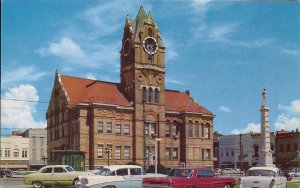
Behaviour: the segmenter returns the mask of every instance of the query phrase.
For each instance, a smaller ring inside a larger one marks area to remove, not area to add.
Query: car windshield
[[[267,176],[274,177],[276,176],[276,172],[275,172],[271,170],[264,170],[260,169],[262,170],[250,170],[247,172],[247,176]]]
[[[75,171],[74,170],[72,167],[68,166],[64,168],[69,172]]]
[[[104,176],[108,176],[112,175],[111,171],[109,169],[105,168],[101,168],[97,173],[94,174]]]
[[[191,177],[192,175],[192,170],[188,169],[172,169],[169,174],[168,176],[171,177]]]

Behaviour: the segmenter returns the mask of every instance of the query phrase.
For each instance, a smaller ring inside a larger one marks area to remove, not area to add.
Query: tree
[[[163,165],[162,164],[158,164],[157,168],[157,172],[163,174],[167,174],[168,173],[168,169]],[[150,165],[147,170],[147,173],[155,173],[155,165]]]

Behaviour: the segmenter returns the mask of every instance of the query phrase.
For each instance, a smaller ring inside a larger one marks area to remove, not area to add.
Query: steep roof
[[[129,102],[125,97],[120,91],[117,84],[115,83],[106,82],[88,79],[72,77],[68,76],[61,76],[61,78],[63,86],[67,93],[70,99],[70,104],[71,106],[77,104],[81,102],[84,103],[99,103],[116,105],[125,106],[130,106]]]
[[[123,94],[118,88],[119,83],[114,83],[95,80],[65,76],[61,75],[62,86],[63,86],[70,100],[70,104],[71,106],[75,105],[79,103],[98,103],[112,105],[117,105],[126,107],[130,106],[130,103]],[[196,103],[190,95],[186,93],[175,91],[169,90],[165,90],[165,103],[167,111],[184,112],[200,113],[208,115],[213,115],[213,114],[200,105]]]
[[[168,90],[166,90],[165,93],[165,100],[166,110],[169,111],[185,112],[202,113],[208,115],[213,115],[213,114],[203,107],[195,102],[193,98],[187,93],[183,92]]]

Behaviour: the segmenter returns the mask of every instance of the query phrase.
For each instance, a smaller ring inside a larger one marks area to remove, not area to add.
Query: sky
[[[64,75],[114,82],[120,82],[119,74],[120,62],[119,52],[121,48],[121,42],[126,15],[134,20],[141,4],[147,12],[150,11],[153,18],[156,22],[166,47],[165,61],[166,71],[166,88],[182,91],[189,90],[196,102],[215,114],[214,123],[214,130],[224,135],[256,132],[260,132],[260,111],[263,87],[267,89],[267,100],[270,111],[270,130],[275,131],[283,129],[290,131],[300,127],[300,2],[242,1],[176,0],[157,1],[85,0],[1,0],[1,134],[8,134],[13,130],[23,130],[29,128],[37,128],[46,127],[45,115],[53,85],[56,68]]]

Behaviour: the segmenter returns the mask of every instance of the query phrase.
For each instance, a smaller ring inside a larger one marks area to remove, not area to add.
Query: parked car
[[[12,175],[12,171],[9,169],[0,169],[0,177],[11,177]]]
[[[168,177],[154,178],[144,178],[143,181],[143,187],[146,188],[154,188],[152,187],[158,188],[162,187],[183,188],[191,187],[196,188],[207,188],[211,187],[216,188],[233,188],[235,183],[235,182],[234,178],[224,177],[215,177],[213,172],[211,169],[205,168],[190,168],[186,167],[184,168],[173,168],[167,176]]]
[[[214,174],[217,175],[221,175],[222,170],[219,168],[215,168],[214,170]]]
[[[287,179],[283,175],[282,171],[279,169],[275,167],[251,167],[247,172],[245,177],[241,177],[240,179],[240,183],[239,187],[242,188],[256,187],[261,188],[285,188]]]
[[[76,184],[76,188],[87,188],[85,187],[92,188],[112,187],[115,188],[119,187],[122,188],[140,188],[142,185],[142,179],[145,177],[160,177],[165,176],[167,175],[157,174],[146,174],[141,166],[135,165],[109,165],[111,166],[106,166],[102,168],[97,172],[93,175],[85,176],[80,176],[78,177],[79,181]]]
[[[239,169],[227,168],[226,168],[221,171],[222,175],[244,175],[244,172]]]
[[[292,177],[299,177],[300,175],[300,168],[291,168],[289,171],[289,175]]]
[[[80,175],[87,175],[91,173],[86,172],[74,171],[74,170],[71,166],[65,165],[49,165],[47,166],[41,168],[41,169],[34,173],[25,176],[24,179],[24,183],[28,185],[33,185],[33,187],[37,188],[41,188],[45,185],[48,186],[52,185],[63,186],[68,186],[75,185],[78,180],[77,177]]]

